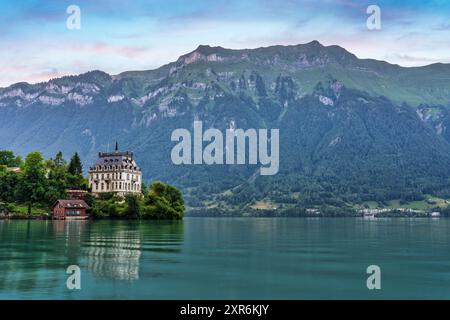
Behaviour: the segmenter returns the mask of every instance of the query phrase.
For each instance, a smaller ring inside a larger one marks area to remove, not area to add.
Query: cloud
[[[433,28],[433,30],[440,31],[450,31],[450,24],[448,23],[442,23],[438,25]]]
[[[449,63],[450,59],[446,58],[434,58],[419,56],[414,56],[407,54],[400,54],[396,53],[394,54],[390,54],[385,56],[385,60],[389,61],[393,63],[399,63],[405,66],[420,66],[432,64],[437,63]]]
[[[41,82],[46,81],[50,79],[60,77],[64,75],[56,68],[54,67],[49,67],[47,68],[42,70],[37,72],[38,73],[32,73],[28,79],[28,81],[33,82]]]
[[[74,51],[80,50],[90,54],[97,55],[109,56],[114,55],[120,56],[132,59],[145,57],[145,55],[149,52],[149,48],[142,46],[135,46],[119,45],[109,44],[105,42],[97,42],[93,43],[82,44],[81,46],[77,44],[72,46]]]
[[[382,31],[369,32],[366,27],[366,7],[374,1],[366,0],[285,0],[281,1],[263,0],[192,0],[150,1],[138,0],[125,4],[118,0],[76,0],[81,9],[82,27],[81,31],[69,31],[65,28],[66,8],[69,3],[58,1],[43,1],[26,0],[19,2],[11,0],[2,0],[0,7],[0,59],[2,66],[0,85],[21,81],[41,81],[48,77],[84,72],[94,69],[100,69],[112,74],[128,70],[152,69],[175,60],[181,55],[191,51],[200,44],[217,45],[234,49],[278,45],[292,45],[318,40],[326,45],[338,44],[362,58],[386,59],[390,62],[406,65],[426,64],[439,61],[446,62],[450,48],[449,18],[450,14],[450,2],[435,0],[427,2],[416,0],[405,2],[390,0],[377,0],[382,12]]]

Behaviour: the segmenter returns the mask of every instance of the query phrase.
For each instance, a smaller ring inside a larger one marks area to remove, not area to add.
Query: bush
[[[126,204],[126,208],[123,214],[123,216],[129,219],[140,219],[142,215],[142,206],[141,201],[139,197],[135,195],[126,195],[125,200]]]

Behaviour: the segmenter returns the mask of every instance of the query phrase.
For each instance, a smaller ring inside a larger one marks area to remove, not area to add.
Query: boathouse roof
[[[88,204],[83,200],[57,200],[52,207],[53,208],[59,204],[63,207],[66,208],[83,208],[88,209],[90,208]]]

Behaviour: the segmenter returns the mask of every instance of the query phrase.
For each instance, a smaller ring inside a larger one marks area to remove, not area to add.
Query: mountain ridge
[[[301,45],[235,50],[218,47],[202,46],[157,69],[144,71],[128,71],[115,76],[96,70],[75,76],[67,76],[33,85],[18,83],[0,91],[0,149],[10,149],[22,154],[38,150],[49,158],[61,150],[66,155],[79,152],[86,168],[93,163],[98,152],[105,151],[118,139],[120,146],[134,151],[146,181],[161,180],[182,187],[190,207],[195,208],[234,207],[245,208],[261,200],[281,207],[330,205],[340,206],[374,200],[415,199],[426,194],[450,196],[450,65],[434,65],[416,68],[406,68],[374,60],[360,59],[339,46],[324,46],[317,42]],[[242,129],[255,128],[280,128],[280,172],[272,177],[254,176],[257,166],[177,166],[170,163],[171,131],[180,128],[192,129],[194,119],[201,120],[205,126],[224,130],[232,125]]]
[[[352,56],[358,60],[363,61],[367,61],[378,62],[403,69],[411,69],[430,68],[436,66],[443,66],[450,67],[450,63],[445,63],[439,62],[428,64],[421,66],[403,66],[385,61],[371,58],[360,58],[343,47],[338,45],[329,45],[325,46],[315,39],[307,43],[290,45],[273,45],[254,48],[233,49],[225,48],[221,46],[199,45],[197,48],[190,52],[182,55],[175,61],[169,62],[157,68],[141,70],[130,70],[121,72],[117,74],[112,74],[102,70],[96,69],[77,74],[69,74],[47,80],[34,83],[30,83],[24,81],[11,84],[5,87],[0,87],[0,91],[6,89],[19,85],[37,85],[70,77],[81,77],[93,72],[98,72],[103,73],[113,78],[116,77],[120,77],[125,74],[130,73],[142,73],[155,71],[173,64],[179,61],[183,58],[196,52],[200,52],[204,53],[204,50],[218,50],[228,52],[243,52],[243,53],[255,51],[275,49],[292,48],[314,46],[326,49],[327,48],[331,49],[335,48],[339,50],[342,50],[347,54]],[[218,53],[214,51],[213,53]]]

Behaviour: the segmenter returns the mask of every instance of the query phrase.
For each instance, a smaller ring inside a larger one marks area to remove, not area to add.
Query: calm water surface
[[[326,299],[355,298],[371,299],[388,298],[421,298],[450,299],[450,219],[383,219],[369,220],[349,218],[334,219],[276,218],[188,218],[178,222],[75,221],[0,221],[0,299],[303,299],[322,298]],[[366,286],[366,267],[373,264],[381,266],[382,290],[369,291]],[[78,265],[81,269],[81,290],[69,291],[66,286],[68,265]]]

